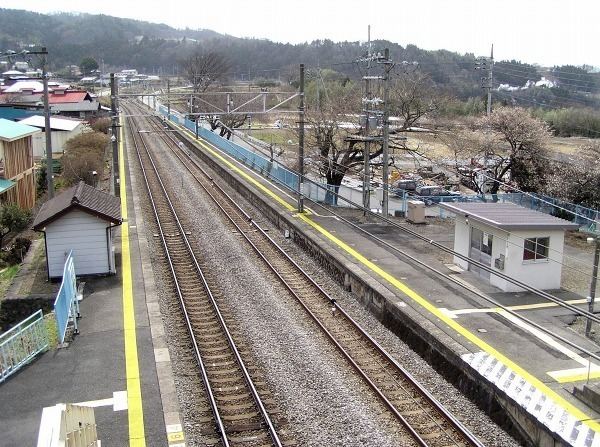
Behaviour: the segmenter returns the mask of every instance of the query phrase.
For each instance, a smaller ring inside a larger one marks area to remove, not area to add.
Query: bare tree
[[[197,48],[191,55],[186,58],[179,61],[183,76],[192,84],[193,93],[200,93],[205,91],[215,82],[224,78],[229,68],[229,64],[221,54],[213,51],[205,51]],[[192,97],[191,111],[197,112],[194,102],[194,98]]]
[[[520,189],[533,192],[541,190],[545,181],[549,156],[547,145],[551,134],[547,125],[542,121],[531,116],[527,110],[521,108],[504,107],[496,109],[490,116],[479,118],[466,128],[439,137],[453,150],[458,175],[472,179],[473,171],[462,170],[467,159],[471,168],[480,168],[487,177],[487,183],[492,183],[488,189],[483,190],[481,185],[486,183],[486,179],[479,183],[473,181],[472,185],[477,192],[497,194],[503,181],[511,181]]]
[[[338,83],[331,83],[326,86],[332,90],[328,96],[329,100],[324,103],[320,99],[307,96],[306,131],[306,144],[308,148],[307,153],[317,168],[319,175],[326,179],[327,188],[337,194],[342,181],[348,171],[356,168],[360,171],[363,161],[364,145],[352,138],[360,133],[359,125],[353,126],[349,121],[349,115],[359,107],[359,92],[354,85],[343,86]],[[332,204],[337,204],[337,196],[328,192],[326,202]]]
[[[478,127],[483,131],[489,129],[495,141],[488,147],[489,157],[494,163],[495,181],[491,193],[496,195],[500,186],[499,180],[503,179],[507,173],[510,173],[510,179],[521,189],[528,191],[535,191],[539,190],[544,179],[544,168],[548,158],[548,152],[547,147],[551,133],[545,122],[531,116],[526,109],[503,107],[495,110],[491,115],[478,120]]]
[[[244,113],[234,113],[232,114],[221,115],[219,116],[215,115],[208,117],[208,122],[213,132],[218,129],[220,137],[225,137],[229,140],[231,137],[234,129],[242,127],[247,121],[248,115]]]
[[[550,173],[547,177],[547,181],[544,191],[547,194],[567,201],[586,206],[596,208],[600,207],[600,142],[590,142],[582,146],[576,151],[576,155],[572,156],[570,160],[560,161],[554,161],[550,163]]]
[[[346,79],[327,82],[321,79],[321,86],[328,91],[324,97],[309,94],[307,98],[308,102],[306,139],[308,147],[312,149],[314,158],[318,159],[318,170],[320,175],[325,178],[329,189],[337,194],[344,176],[349,172],[366,175],[363,171],[365,152],[364,129],[351,122],[356,120],[355,115],[361,107],[361,96],[359,87]],[[401,124],[391,131],[389,145],[391,151],[419,152],[419,148],[409,148],[398,134],[408,130],[421,119],[437,110],[441,100],[434,92],[427,76],[420,73],[402,74],[393,86],[390,93],[391,115],[401,117]],[[371,143],[369,159],[374,159],[382,154],[382,143],[376,141]],[[375,128],[370,131],[370,137],[381,136],[382,128]],[[326,198],[327,203],[335,204],[337,200],[336,195],[328,194]],[[307,92],[312,92],[310,83]]]
[[[484,176],[488,172],[488,168],[477,164],[473,165],[478,159],[484,160],[487,149],[488,151],[489,142],[484,133],[467,126],[461,129],[438,133],[437,136],[446,146],[450,148],[453,154],[454,170],[463,183],[467,184],[478,193],[482,194],[488,191],[483,187],[486,183],[485,179],[478,179],[477,175],[478,171],[483,171]]]
[[[397,132],[407,131],[425,117],[429,117],[437,111],[446,99],[436,91],[428,75],[419,71],[400,74],[393,84],[390,93],[390,115],[401,119],[400,124],[396,129],[392,129],[392,133]]]

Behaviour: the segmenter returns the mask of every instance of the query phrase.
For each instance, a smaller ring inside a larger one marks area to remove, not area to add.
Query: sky
[[[421,0],[416,1],[396,0],[365,1],[349,0],[229,0],[225,1],[189,0],[176,0],[172,4],[151,0],[104,0],[97,2],[58,0],[1,0],[0,7],[27,10],[43,13],[62,12],[77,12],[98,13],[166,24],[178,28],[209,29],[238,37],[264,38],[275,41],[296,43],[328,38],[335,41],[367,41],[367,25],[371,25],[371,39],[385,39],[402,45],[413,44],[428,50],[445,49],[462,53],[473,53],[478,56],[489,55],[493,43],[495,60],[513,59],[544,65],[586,64],[600,67],[600,52],[597,47],[600,37],[600,0]]]

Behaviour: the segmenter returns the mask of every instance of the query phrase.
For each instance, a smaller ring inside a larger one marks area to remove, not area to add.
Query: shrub
[[[99,132],[104,134],[108,134],[108,131],[111,125],[111,119],[109,118],[99,118],[97,119],[91,123],[91,127],[95,132]]]
[[[66,183],[71,184],[75,184],[81,180],[90,185],[94,185],[95,176],[93,174],[94,170],[98,173],[102,171],[102,158],[96,154],[89,152],[87,153],[80,153],[67,157],[66,154],[63,158],[63,178]]]
[[[95,170],[99,175],[103,170],[103,164],[104,154],[109,141],[108,136],[100,132],[92,132],[78,135],[67,141],[65,148],[65,153],[62,159],[63,171],[63,179],[70,185],[82,180],[88,184],[93,185],[95,180],[93,173]]]
[[[47,189],[47,166],[46,161],[42,161],[38,170],[36,177],[37,184],[36,186],[37,194],[38,196],[44,193]]]
[[[32,243],[30,239],[21,237],[17,238],[16,239],[14,243],[13,246],[16,250],[22,250],[26,253],[29,249]]]
[[[20,207],[14,204],[10,204],[4,206],[0,212],[0,225],[9,231],[17,232],[22,230],[26,228],[31,216],[29,212],[20,208]]]
[[[16,238],[15,242],[7,250],[3,250],[0,255],[0,259],[4,265],[13,265],[18,264],[22,262],[29,249],[31,245],[31,240],[24,238]]]
[[[109,141],[108,136],[103,134],[100,132],[88,132],[77,135],[66,142],[65,147],[65,153],[67,153],[79,150],[85,149],[103,153]]]

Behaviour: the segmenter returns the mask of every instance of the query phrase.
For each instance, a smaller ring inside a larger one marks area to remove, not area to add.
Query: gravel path
[[[315,326],[281,286],[267,279],[271,275],[248,254],[244,243],[223,222],[213,205],[207,202],[199,187],[168,151],[162,151],[156,160],[163,168],[172,173],[174,198],[187,212],[186,230],[192,233],[192,239],[206,260],[215,266],[213,273],[218,277],[232,312],[238,319],[238,324],[257,367],[261,370],[275,397],[282,402],[281,406],[294,431],[295,438],[301,446],[376,446],[411,445],[399,436],[397,424],[373,397],[371,392],[350,369]],[[459,392],[373,317],[316,266],[314,261],[271,227],[271,235],[295,257],[388,351],[416,377],[487,445],[508,446],[519,445]],[[206,412],[206,403],[193,391],[202,386],[190,365],[189,342],[181,336],[183,328],[180,315],[172,310],[177,304],[171,291],[158,238],[153,237],[150,224],[148,237],[153,247],[153,263],[174,364],[177,388],[189,445],[202,445],[202,435],[194,431],[193,416],[198,410]],[[245,204],[244,209],[260,217],[249,205]],[[145,209],[148,222],[153,222],[146,204]]]

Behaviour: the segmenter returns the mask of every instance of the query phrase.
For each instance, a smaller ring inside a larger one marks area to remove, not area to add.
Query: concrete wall
[[[64,263],[69,251],[73,249],[76,275],[99,274],[113,273],[110,267],[114,265],[114,260],[109,259],[109,252],[106,229],[111,223],[80,210],[73,210],[46,226],[46,243],[49,277],[62,277]],[[110,257],[114,256],[111,246]]]
[[[469,256],[470,227],[466,225],[464,216],[456,215],[455,222],[455,231],[454,250],[464,256]],[[458,265],[463,269],[468,270],[468,262],[454,255],[453,262]]]
[[[454,250],[465,256],[469,255],[471,227],[475,227],[485,232],[493,235],[492,258],[492,269],[503,273],[533,287],[545,290],[560,288],[561,280],[561,271],[563,255],[564,230],[545,230],[525,231],[521,230],[510,233],[472,220],[467,224],[464,216],[457,215],[455,221],[455,235]],[[534,261],[523,261],[524,239],[535,237],[550,237],[549,259]],[[518,292],[524,289],[492,274],[490,278],[490,283],[506,292]],[[505,267],[503,271],[495,268],[494,261],[501,254],[505,255]],[[454,256],[454,263],[468,270],[468,262]]]
[[[84,132],[84,125],[80,125],[72,131],[62,131],[54,130],[51,132],[52,152],[55,153],[63,153],[66,142],[71,138]],[[46,155],[46,146],[45,133],[44,132],[33,135],[33,155],[37,158],[44,158]]]
[[[561,272],[563,257],[564,231],[560,230],[538,230],[534,231],[515,231],[511,233],[508,239],[506,254],[505,269],[506,274],[531,286],[544,290],[555,289],[559,289],[561,284]],[[535,237],[550,237],[549,259],[532,261],[523,261],[524,239]],[[506,283],[502,290],[511,291],[521,291],[522,289],[510,283]]]

